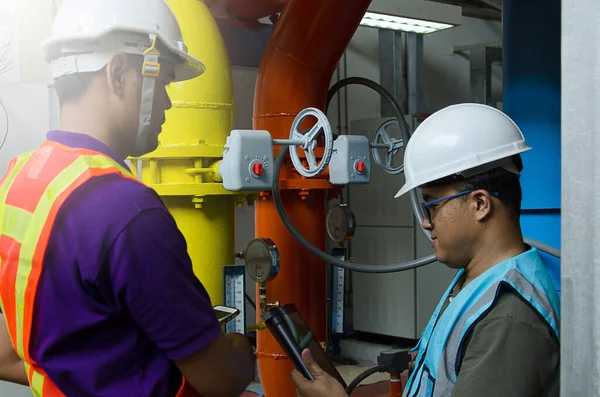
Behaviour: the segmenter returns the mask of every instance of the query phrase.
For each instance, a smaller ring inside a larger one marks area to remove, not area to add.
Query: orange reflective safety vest
[[[131,173],[110,157],[94,151],[83,149],[75,149],[53,142],[44,142],[38,150],[21,155],[10,162],[6,174],[0,181],[0,303],[15,352],[24,362],[31,389],[35,397],[60,397],[65,396],[32,358],[30,354],[32,324],[37,287],[42,273],[46,249],[57,214],[69,195],[91,178],[112,174],[137,181]],[[176,397],[200,397],[183,379],[181,388]]]

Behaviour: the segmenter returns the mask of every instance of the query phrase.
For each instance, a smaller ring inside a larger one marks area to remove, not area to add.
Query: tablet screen
[[[318,341],[297,309],[292,303],[281,307],[269,310],[265,320],[269,329],[277,341],[300,372],[304,372],[297,366],[303,364],[296,361],[301,361],[300,354],[305,348],[309,349],[314,360],[322,369],[341,383],[345,389],[346,385],[344,380],[327,356],[319,341]]]

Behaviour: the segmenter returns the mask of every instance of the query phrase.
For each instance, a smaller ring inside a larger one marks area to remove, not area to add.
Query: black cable
[[[436,258],[434,255],[400,264],[378,265],[361,264],[343,261],[328,254],[322,251],[311,243],[298,231],[289,218],[285,210],[282,199],[279,183],[280,171],[282,167],[285,156],[289,153],[289,146],[283,146],[277,156],[274,167],[273,186],[273,199],[278,213],[282,221],[292,236],[310,252],[324,261],[347,270],[365,273],[389,273],[410,270],[435,262]]]
[[[399,125],[402,138],[405,148],[411,136],[410,130],[403,113],[393,95],[388,92],[384,87],[372,80],[361,77],[348,77],[337,82],[329,89],[326,104],[326,109],[337,92],[348,85],[360,85],[371,89],[376,92],[385,100],[392,110]],[[416,190],[412,189],[409,193],[412,209],[421,230],[431,243],[431,237],[429,232],[422,228],[423,216],[417,195]]]
[[[432,263],[436,261],[435,255],[422,258],[404,263],[385,265],[374,265],[354,263],[343,261],[328,254],[316,247],[303,236],[296,228],[288,217],[283,204],[279,183],[280,172],[286,155],[289,153],[289,146],[283,145],[276,158],[274,169],[273,184],[273,199],[278,213],[283,223],[295,239],[309,251],[324,261],[347,270],[365,273],[389,273],[410,270]],[[389,104],[394,111],[395,116],[398,120],[404,141],[407,143],[410,137],[408,125],[398,104],[390,93],[385,90],[382,86],[371,80],[359,77],[351,77],[341,80],[332,86],[329,91],[327,103],[329,103],[334,94],[342,88],[350,84],[358,84],[366,86],[378,92]],[[416,193],[413,189],[410,194],[413,211],[418,219],[419,223],[422,223],[422,215]]]
[[[350,396],[356,387],[366,379],[371,376],[379,372],[383,372],[384,370],[382,366],[380,365],[376,365],[366,370],[355,378],[346,389],[346,393]]]

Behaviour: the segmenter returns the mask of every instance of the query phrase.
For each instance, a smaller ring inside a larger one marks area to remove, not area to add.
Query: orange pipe
[[[398,376],[398,378],[392,378],[390,381],[390,392],[389,397],[402,397],[404,387],[401,380]]]
[[[336,66],[370,4],[370,0],[289,0],[275,26],[269,42],[264,52],[256,87],[254,105],[254,129],[269,131],[274,138],[288,138],[291,125],[296,115],[304,108],[313,107],[324,109],[329,85]],[[256,205],[256,237],[270,237],[279,248],[281,267],[278,277],[267,285],[267,294],[269,302],[295,303],[318,339],[323,342],[326,337],[326,265],[302,247],[289,233],[279,218],[270,194],[264,192]],[[308,180],[300,177],[292,167],[282,169],[282,195],[287,213],[292,221],[305,237],[320,249],[325,250],[325,189],[334,188],[325,180]],[[284,354],[269,332],[259,332],[257,341],[259,354],[258,367],[265,397],[286,397],[296,395],[295,387],[289,375],[293,368],[289,360],[273,360],[268,357]]]

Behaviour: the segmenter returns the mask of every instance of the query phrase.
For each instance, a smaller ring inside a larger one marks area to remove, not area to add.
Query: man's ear
[[[489,217],[492,211],[492,202],[490,193],[485,190],[481,189],[471,193],[472,201],[474,207],[476,219],[478,221],[482,221]]]
[[[130,66],[126,54],[122,53],[117,53],[112,55],[107,65],[106,70],[107,80],[110,91],[116,96],[121,97],[124,95],[126,80],[126,74]]]

